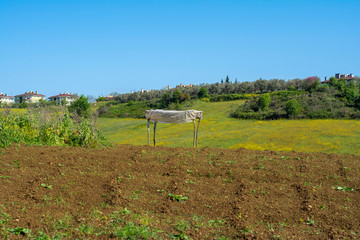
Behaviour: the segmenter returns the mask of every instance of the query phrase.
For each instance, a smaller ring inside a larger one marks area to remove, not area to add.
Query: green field
[[[283,120],[265,121],[232,119],[228,115],[240,105],[243,101],[222,102],[214,103],[203,102],[199,101],[194,104],[193,109],[204,111],[204,119],[200,122],[199,139],[198,147],[233,148],[242,148],[264,150],[285,151],[314,152],[339,153],[360,154],[360,120]],[[145,119],[113,119],[99,118],[97,124],[98,127],[109,141],[118,144],[124,144],[143,145],[147,144],[147,131]],[[165,124],[159,123],[157,127],[157,145],[168,146],[177,146],[192,147],[193,124]]]

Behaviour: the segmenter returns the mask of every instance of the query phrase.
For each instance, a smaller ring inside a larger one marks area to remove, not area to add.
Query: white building
[[[10,105],[14,103],[14,97],[10,96],[9,96],[6,94],[0,93],[0,105],[6,104],[4,105]]]
[[[61,104],[63,100],[66,101],[66,105],[69,105],[78,98],[78,96],[73,94],[69,94],[68,92],[64,93],[60,93],[59,95],[49,97],[48,99],[51,101],[56,101],[59,106]]]

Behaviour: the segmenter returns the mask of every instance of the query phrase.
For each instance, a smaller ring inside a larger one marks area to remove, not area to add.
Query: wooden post
[[[196,132],[196,147],[199,145],[197,144],[198,142],[198,134],[200,122],[200,118],[198,121],[198,124]]]
[[[153,136],[154,147],[156,144],[155,136],[156,132],[156,127],[157,123],[155,120],[154,125],[154,138]]]
[[[148,142],[147,140],[149,146],[150,138],[150,119],[147,119],[147,124],[148,138]]]
[[[196,132],[196,119],[193,120],[194,128],[193,143],[193,147],[195,147]]]

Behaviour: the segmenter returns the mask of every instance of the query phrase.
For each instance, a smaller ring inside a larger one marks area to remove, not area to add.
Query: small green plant
[[[350,187],[345,186],[343,187],[340,186],[336,187],[331,187],[336,190],[342,191],[346,192],[345,191],[349,192],[354,191],[354,189]]]
[[[30,233],[30,230],[25,228],[19,227],[15,227],[17,228],[9,228],[8,231],[13,234],[17,235],[21,235],[25,236],[25,235]]]
[[[20,160],[14,160],[13,162],[13,166],[17,168],[20,168],[21,167],[19,161]]]
[[[210,220],[208,221],[208,225],[212,227],[216,227],[216,228],[218,227],[222,227],[225,223],[226,222],[222,219],[218,220]]]
[[[287,220],[288,219],[284,219],[283,221],[279,223],[281,227],[286,227],[288,225]]]
[[[262,170],[266,168],[262,165],[259,165],[255,168],[258,170]]]
[[[186,180],[188,181],[186,181],[184,182],[190,184],[194,184],[196,183],[190,180]]]
[[[52,189],[52,185],[48,185],[44,183],[42,183],[41,186],[43,187],[51,190]]]
[[[327,209],[326,208],[325,204],[321,204],[323,205],[320,205],[320,209],[323,210]]]
[[[40,231],[38,233],[38,238],[37,236],[36,240],[51,240],[56,238],[52,238],[44,233]]]
[[[171,200],[178,200],[176,201],[181,202],[185,200],[188,200],[188,197],[180,195],[176,195],[169,193],[168,196],[169,196]]]
[[[185,233],[186,229],[190,228],[190,224],[186,221],[185,220],[181,220],[175,225],[175,229],[180,233],[174,234],[172,234],[171,237],[173,239],[185,240],[189,240],[190,239]]]
[[[307,220],[306,224],[311,226],[315,225],[316,221],[312,218],[307,218]]]
[[[113,231],[114,236],[119,238],[120,239],[152,239],[156,237],[156,230],[152,229],[148,226],[138,226],[131,222],[129,222],[123,227],[118,226],[114,232]]]
[[[123,215],[126,215],[131,214],[131,210],[128,210],[127,208],[124,208],[124,209],[117,212]]]
[[[77,230],[83,235],[88,235],[93,234],[95,230],[93,226],[85,224],[80,225],[78,228],[75,229]]]

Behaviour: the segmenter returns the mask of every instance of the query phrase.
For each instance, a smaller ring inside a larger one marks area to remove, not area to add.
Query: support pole
[[[154,135],[153,137],[154,147],[156,144],[155,136],[156,132],[156,127],[157,123],[155,120],[154,125]]]
[[[198,124],[196,132],[196,148],[198,145],[198,134],[200,122],[200,118],[198,121]]]
[[[149,146],[150,138],[150,119],[147,119],[147,126],[148,138],[147,142]]]
[[[193,143],[193,147],[195,147],[196,132],[196,119],[193,120],[194,128]]]

